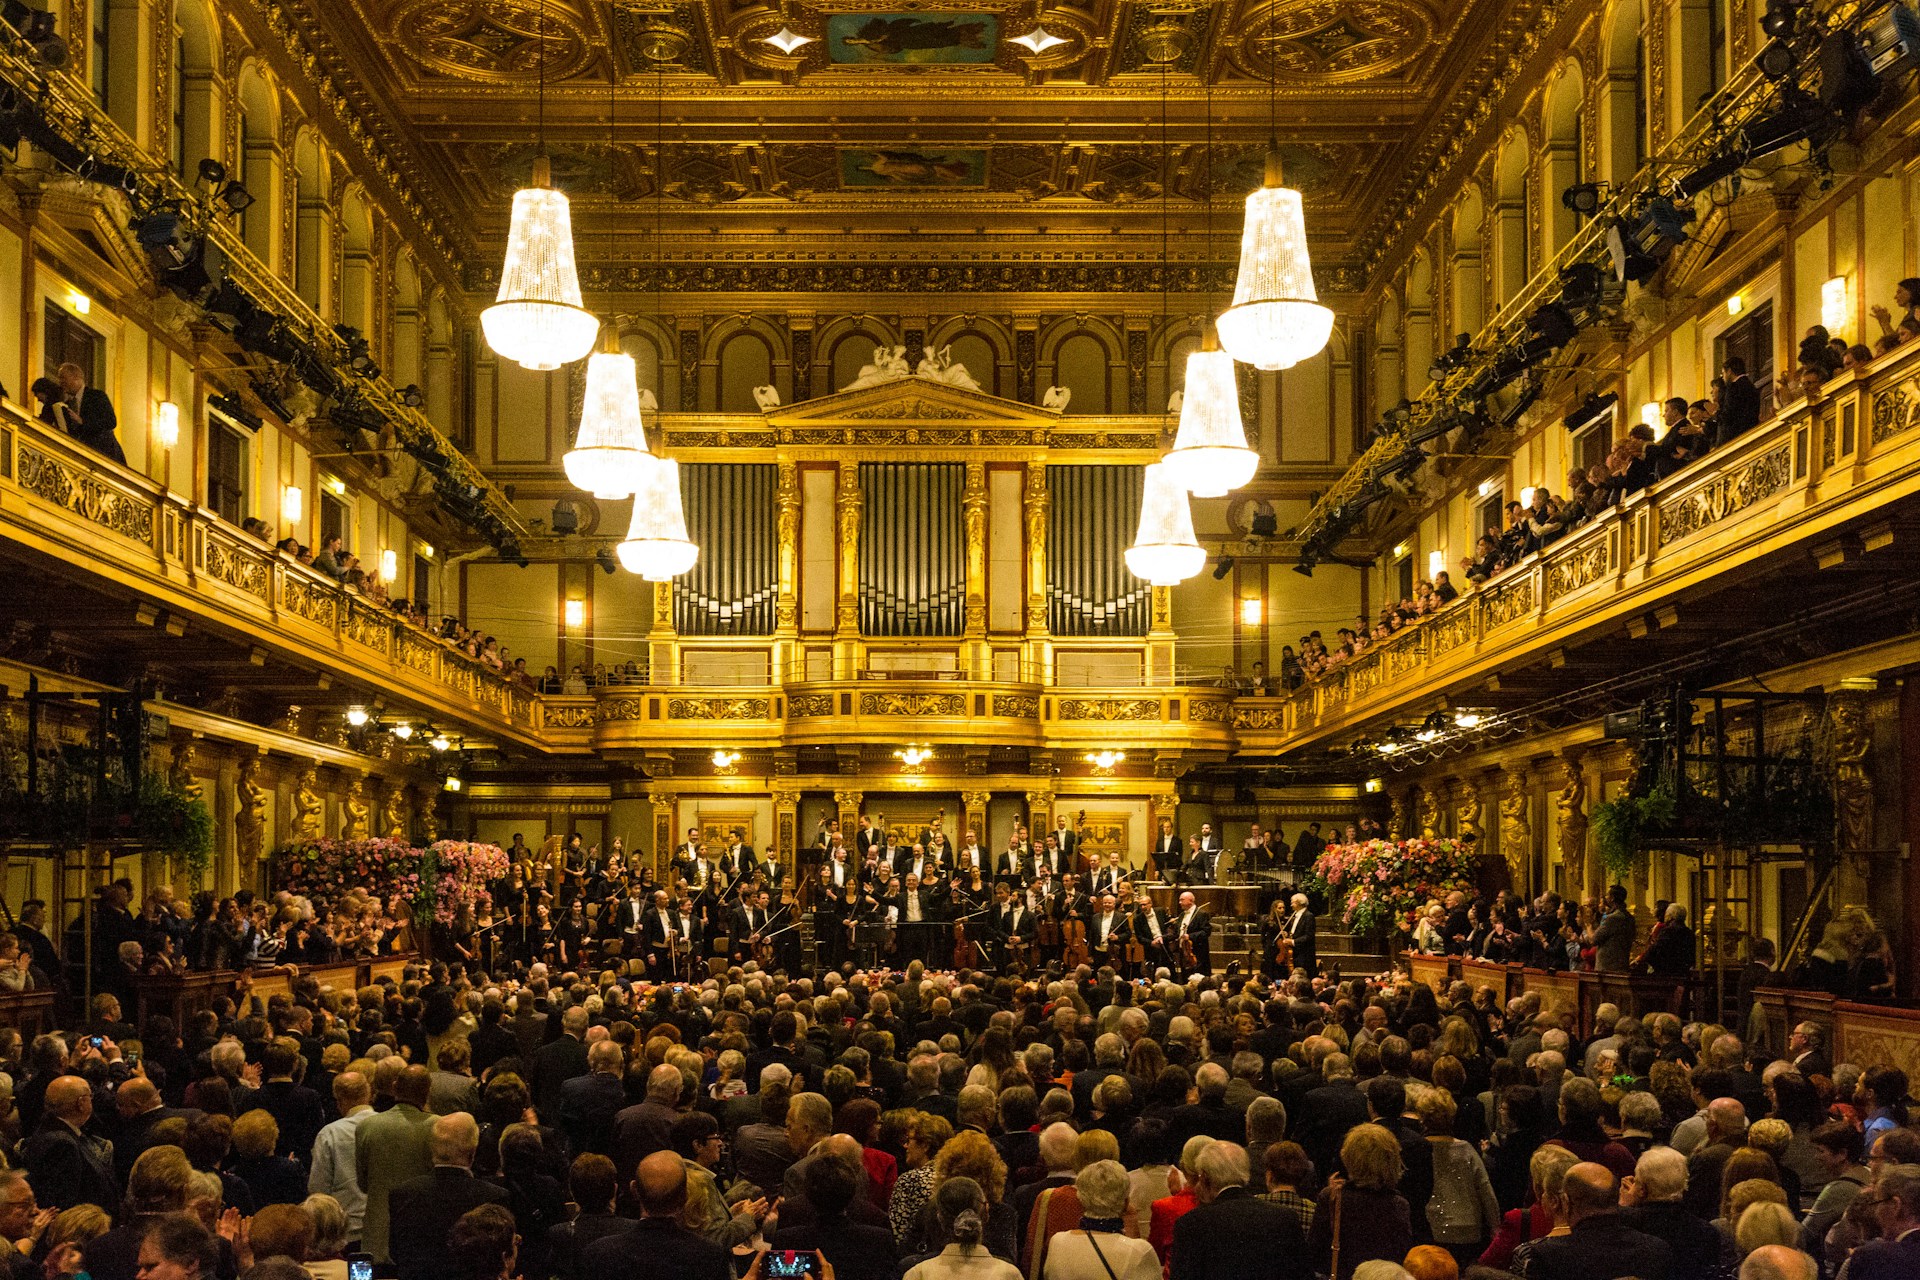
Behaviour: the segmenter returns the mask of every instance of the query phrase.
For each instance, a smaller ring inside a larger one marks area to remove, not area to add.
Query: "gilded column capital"
[[[771,801],[776,809],[792,809],[798,806],[802,794],[798,789],[782,788],[776,788],[770,792]]]
[[[990,802],[992,793],[988,791],[962,791],[961,798],[964,806],[968,811],[984,810]]]
[[[850,809],[858,810],[864,800],[864,791],[835,791],[834,798],[836,806],[843,810]]]
[[[676,802],[677,795],[674,791],[650,789],[647,793],[647,797],[655,811],[670,810]]]

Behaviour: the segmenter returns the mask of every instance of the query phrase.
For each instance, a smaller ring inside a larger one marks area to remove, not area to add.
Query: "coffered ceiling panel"
[[[1152,256],[1162,230],[1180,235],[1184,256],[1209,253],[1203,231],[1211,194],[1215,256],[1231,256],[1241,198],[1258,183],[1267,136],[1280,140],[1289,181],[1306,193],[1315,261],[1349,282],[1437,153],[1430,137],[1464,112],[1551,0],[1166,0],[1162,3],[965,0],[945,8],[919,0],[656,0],[281,0],[275,7],[307,35],[325,69],[382,118],[405,168],[459,241],[455,256],[481,263],[495,258],[511,195],[542,146],[554,156],[556,181],[574,197],[583,260],[645,260],[657,224],[673,252],[691,261],[708,245],[805,244],[837,260],[931,236],[984,237],[1000,249],[1058,250],[1062,237],[1104,236],[1107,251]]]

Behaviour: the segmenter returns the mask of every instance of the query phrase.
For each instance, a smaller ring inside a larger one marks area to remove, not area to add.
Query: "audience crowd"
[[[1822,1026],[1803,1023],[1775,1050],[1724,1026],[1601,1008],[1591,1026],[1531,995],[1505,1002],[1462,981],[1441,993],[1392,974],[1344,980],[1169,974],[1133,983],[1085,966],[1027,981],[976,973],[838,971],[803,978],[739,965],[701,983],[653,984],[535,964],[492,975],[435,962],[357,991],[322,988],[307,976],[263,1002],[245,984],[180,1025],[158,1014],[131,1028],[107,1005],[89,1025],[31,1039],[0,1029],[0,1266],[16,1277],[90,1276],[92,1280],[339,1277],[359,1252],[398,1279],[774,1280],[790,1250],[818,1251],[827,1280],[1077,1280],[1452,1280],[1464,1274],[1532,1280],[1875,1280],[1920,1275],[1920,1141],[1903,1072],[1884,1063],[1832,1061]]]

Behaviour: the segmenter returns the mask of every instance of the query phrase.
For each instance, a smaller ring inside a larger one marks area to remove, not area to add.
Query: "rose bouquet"
[[[1312,875],[1323,885],[1330,910],[1338,913],[1347,932],[1377,936],[1392,930],[1411,932],[1419,909],[1455,890],[1472,892],[1475,882],[1475,856],[1469,847],[1447,838],[1417,839],[1398,841],[1379,839],[1327,846],[1315,862]]]

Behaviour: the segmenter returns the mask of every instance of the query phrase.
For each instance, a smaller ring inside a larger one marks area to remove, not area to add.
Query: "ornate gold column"
[[[366,839],[371,833],[370,817],[371,812],[366,793],[366,776],[362,773],[353,773],[343,798],[342,837],[349,840]]]
[[[964,838],[964,830],[971,827],[976,833],[984,856],[992,856],[995,850],[989,840],[986,826],[991,795],[990,791],[963,791],[961,795],[964,812],[964,825],[955,842],[956,849]]]
[[[859,663],[859,555],[863,497],[859,484],[859,464],[845,460],[840,465],[836,501],[836,517],[838,529],[839,588],[836,612],[835,657],[834,662],[836,679],[855,679]]]
[[[857,829],[864,796],[863,791],[835,791],[834,799],[838,814],[839,828],[851,859],[857,853],[853,845],[853,834]]]
[[[652,808],[653,852],[656,878],[664,885],[669,879],[669,858],[675,842],[675,813],[676,795],[671,789],[651,788],[646,792]]]
[[[1047,602],[1047,536],[1050,501],[1047,488],[1045,462],[1037,459],[1028,462],[1023,497],[1027,536],[1028,582],[1026,617],[1026,679],[1050,684],[1052,676],[1051,649]]]
[[[991,656],[985,642],[986,621],[988,504],[984,462],[971,461],[966,464],[963,514],[966,554],[966,592],[964,632],[965,665],[974,679],[991,679]]]
[[[1056,799],[1055,793],[1049,789],[1025,792],[1028,813],[1027,822],[1029,838],[1037,849],[1043,845],[1046,834],[1053,830],[1053,809]]]
[[[797,814],[801,793],[795,789],[775,787],[771,793],[774,815],[773,821],[774,851],[786,873],[791,884],[797,870]]]
[[[648,684],[669,685],[680,683],[677,655],[677,633],[673,624],[672,597],[673,585],[670,581],[653,583],[653,615],[649,638],[649,661]]]
[[[1865,852],[1875,847],[1875,785],[1872,770],[1872,728],[1867,699],[1862,693],[1844,689],[1829,696],[1827,704],[1827,729],[1837,823],[1839,866],[1833,900],[1836,905],[1866,904],[1870,886],[1870,866]]]

